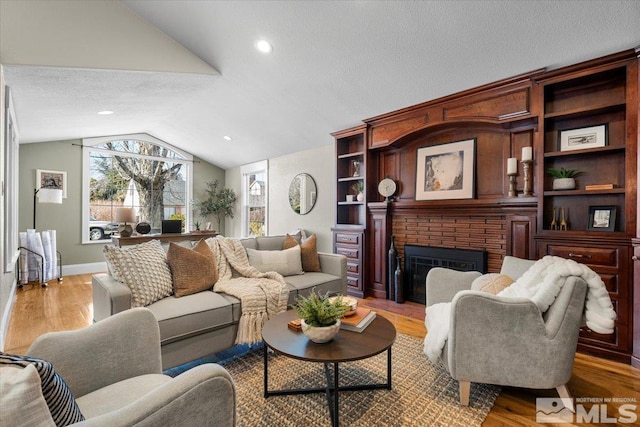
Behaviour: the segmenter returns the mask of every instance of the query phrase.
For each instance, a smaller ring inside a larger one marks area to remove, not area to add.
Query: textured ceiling
[[[332,143],[329,133],[359,124],[363,119],[542,67],[553,68],[640,46],[640,2],[597,1],[513,2],[489,1],[396,1],[318,2],[238,1],[123,1],[125,8],[163,32],[173,49],[179,43],[221,74],[203,74],[194,61],[194,75],[180,70],[168,70],[174,58],[158,63],[157,56],[149,60],[148,72],[122,71],[121,59],[112,66],[105,66],[105,54],[93,59],[74,43],[52,63],[47,63],[45,55],[19,49],[23,59],[19,62],[5,61],[6,42],[1,53],[7,84],[12,87],[22,143],[144,131],[224,168]],[[143,64],[148,53],[159,51],[144,38],[132,37],[126,44],[118,37],[112,42],[129,52],[146,52],[135,57]],[[252,47],[256,39],[264,37],[275,46],[272,55],[261,54]],[[79,39],[86,28],[68,26],[63,29]],[[104,109],[115,110],[114,116],[96,116],[96,112]],[[34,38],[46,43],[48,34],[36,32]],[[102,38],[98,44],[109,46],[110,38]],[[223,141],[223,135],[232,135],[232,142]],[[111,72],[86,68],[115,68]],[[17,17],[23,20],[35,19],[31,15]],[[47,20],[62,19],[48,13]],[[95,18],[110,17],[96,12]],[[82,12],[91,15],[90,7]]]

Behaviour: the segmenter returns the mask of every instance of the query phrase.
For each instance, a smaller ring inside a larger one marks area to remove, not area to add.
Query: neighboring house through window
[[[120,207],[130,207],[135,209],[137,222],[144,221],[150,223],[153,232],[160,232],[162,219],[183,219],[183,226],[189,223],[189,212],[192,184],[192,156],[164,142],[146,134],[137,134],[83,139],[83,211],[82,238],[84,243],[95,240],[108,239],[117,228],[115,223],[116,209]]]
[[[262,236],[267,235],[268,231],[267,204],[268,206],[268,163],[267,160],[246,165],[241,167],[242,181],[242,236]]]

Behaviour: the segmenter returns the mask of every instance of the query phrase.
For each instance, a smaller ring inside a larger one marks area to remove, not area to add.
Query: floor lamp
[[[63,200],[63,189],[47,188],[40,188],[34,190],[33,213],[33,229],[36,229],[36,211],[37,203],[48,203],[61,204]]]

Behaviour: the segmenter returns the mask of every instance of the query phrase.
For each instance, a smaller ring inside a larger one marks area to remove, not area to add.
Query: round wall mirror
[[[289,189],[289,200],[291,208],[298,214],[304,215],[310,212],[313,208],[316,202],[317,194],[317,189],[316,184],[312,176],[306,173],[300,173],[292,179]]]

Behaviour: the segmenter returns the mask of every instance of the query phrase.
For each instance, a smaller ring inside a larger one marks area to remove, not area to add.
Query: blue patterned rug
[[[163,373],[172,377],[175,377],[188,370],[194,367],[202,364],[211,363],[225,364],[246,355],[251,351],[263,348],[263,344],[259,343],[249,347],[249,345],[237,345],[225,350],[172,368],[167,369]]]

